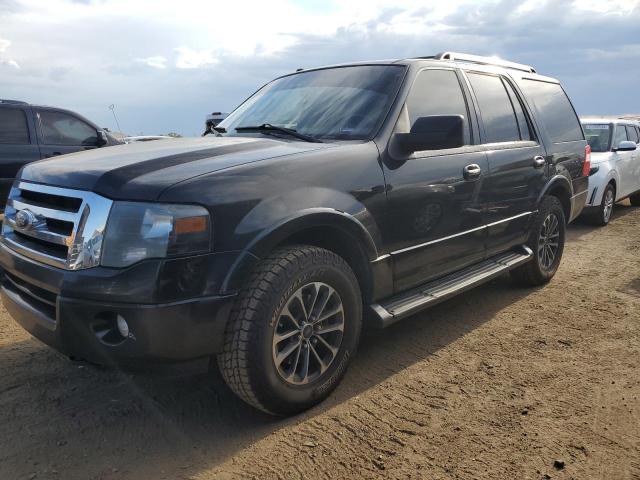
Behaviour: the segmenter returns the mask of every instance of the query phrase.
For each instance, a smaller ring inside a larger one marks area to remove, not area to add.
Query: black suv
[[[580,213],[586,200],[590,153],[575,111],[558,81],[537,74],[528,66],[447,52],[433,57],[343,65],[302,71],[275,79],[252,95],[206,137],[120,146],[25,166],[11,190],[0,245],[0,264],[6,269],[1,292],[6,309],[28,332],[64,353],[101,363],[148,365],[214,356],[228,385],[247,403],[272,414],[291,414],[323,400],[340,382],[357,347],[363,321],[382,328],[507,271],[522,284],[539,285],[549,281],[559,267],[565,239],[565,225]]]
[[[122,143],[77,113],[58,108],[31,105],[25,102],[12,100],[0,100],[0,198],[4,201],[19,169],[27,163],[42,159],[82,150]],[[3,202],[0,209],[4,208]]]

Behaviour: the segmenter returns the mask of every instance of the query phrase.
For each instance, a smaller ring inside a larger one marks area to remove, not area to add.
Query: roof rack
[[[459,61],[487,65],[493,65],[522,71],[532,73],[537,73],[533,67],[526,65],[512,62],[493,57],[480,56],[468,54],[452,52],[443,52],[432,57],[438,60],[444,60]]]
[[[14,100],[4,99],[0,99],[0,104],[9,104],[24,105],[28,105],[28,103],[23,101]]]

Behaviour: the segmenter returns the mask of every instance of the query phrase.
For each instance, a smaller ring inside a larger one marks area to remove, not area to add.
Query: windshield
[[[609,150],[609,147],[611,135],[611,128],[609,124],[583,124],[585,135],[592,152],[605,152]]]
[[[280,78],[268,84],[251,97],[217,126],[224,128],[229,135],[248,134],[236,132],[236,128],[261,126],[265,124],[292,129],[299,133],[318,139],[361,140],[370,138],[384,119],[399,88],[405,70],[404,66],[390,65],[343,67],[304,72]],[[269,133],[280,136],[283,132],[270,131]]]

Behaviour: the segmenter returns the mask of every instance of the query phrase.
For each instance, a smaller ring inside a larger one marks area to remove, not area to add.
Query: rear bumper
[[[4,269],[0,291],[4,307],[18,323],[39,340],[65,354],[82,358],[101,364],[129,364],[138,365],[142,362],[159,363],[188,361],[214,354],[221,350],[225,326],[235,297],[231,295],[206,296],[165,303],[131,303],[111,300],[109,284],[99,270],[95,268],[95,278],[91,279],[91,268],[82,272],[84,281],[93,282],[101,286],[104,293],[103,299],[75,298],[71,290],[63,288],[70,272],[37,263],[12,251],[0,244],[0,264]],[[117,329],[117,315],[125,319],[130,333],[125,339]],[[130,298],[138,299],[134,294]]]

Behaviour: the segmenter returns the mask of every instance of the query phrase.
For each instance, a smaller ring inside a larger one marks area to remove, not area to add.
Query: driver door
[[[393,259],[395,290],[400,291],[463,268],[485,258],[485,243],[484,212],[481,203],[484,177],[489,171],[486,153],[473,142],[475,127],[470,119],[470,112],[473,108],[459,75],[454,69],[426,69],[418,73],[395,130],[410,130],[419,118],[437,115],[460,115],[464,120],[463,147],[413,152],[409,158],[401,161],[390,159],[384,162],[389,212],[383,234]]]

